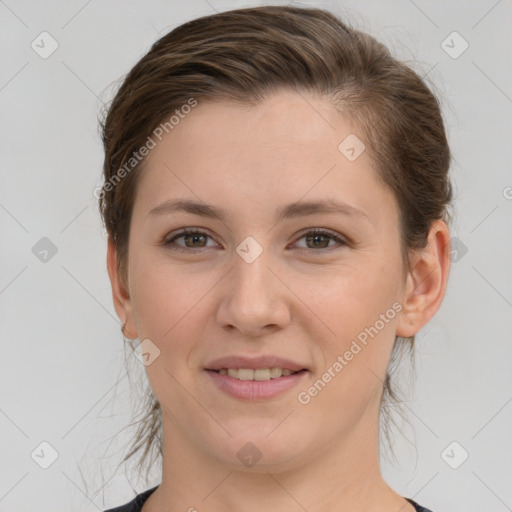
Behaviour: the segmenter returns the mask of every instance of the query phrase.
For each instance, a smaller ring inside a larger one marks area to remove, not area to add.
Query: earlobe
[[[134,320],[132,305],[129,293],[127,289],[127,285],[120,276],[117,269],[117,250],[114,241],[109,236],[107,251],[107,268],[111,284],[114,307],[117,314],[121,322],[123,335],[129,339],[136,339],[138,336]]]
[[[415,334],[430,320],[440,307],[445,294],[450,267],[450,236],[448,227],[443,220],[437,220],[432,223],[429,234],[427,247],[416,253],[414,263],[408,277],[402,304],[403,307],[397,327],[396,335],[404,337],[409,337]]]

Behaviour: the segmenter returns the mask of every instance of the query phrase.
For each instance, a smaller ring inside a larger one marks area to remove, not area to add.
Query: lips
[[[279,397],[290,391],[306,379],[309,372],[305,369],[294,372],[289,375],[265,380],[247,380],[237,378],[219,371],[205,369],[204,373],[210,381],[207,381],[208,391],[211,387],[210,383],[214,383],[214,388],[235,399],[243,401],[264,401]],[[254,371],[251,369],[232,369],[231,372],[237,372],[247,373]],[[281,359],[280,364],[286,363],[290,366],[290,362]],[[262,364],[260,360],[251,360],[255,364]],[[229,364],[235,364],[231,360]],[[247,365],[247,362],[241,363]]]
[[[222,369],[250,369],[255,370],[269,368],[277,368],[288,369],[293,372],[297,372],[303,370],[308,370],[305,365],[298,362],[272,355],[266,355],[264,356],[255,357],[245,356],[229,356],[216,359],[205,365],[206,370],[218,371]]]

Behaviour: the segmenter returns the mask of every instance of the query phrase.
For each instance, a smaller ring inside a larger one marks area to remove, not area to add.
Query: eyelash
[[[202,249],[208,249],[211,247],[197,248],[199,249],[187,248],[180,246],[171,246],[176,239],[189,235],[205,235],[206,237],[213,238],[205,232],[195,229],[186,228],[181,231],[169,239],[164,239],[162,243],[163,246],[173,251],[186,253],[197,252]],[[344,246],[348,246],[349,243],[333,232],[329,230],[319,228],[315,228],[301,234],[297,241],[303,238],[311,235],[316,236],[320,235],[325,236],[335,241],[342,246],[333,250],[340,249]],[[299,251],[304,252],[319,252],[330,251],[334,248],[324,248],[318,249],[300,248]]]

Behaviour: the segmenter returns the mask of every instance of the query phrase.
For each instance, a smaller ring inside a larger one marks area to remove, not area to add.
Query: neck
[[[378,422],[363,422],[347,436],[342,436],[330,445],[323,445],[321,451],[317,450],[313,457],[310,453],[295,458],[285,464],[261,466],[257,464],[250,469],[240,470],[240,463],[225,464],[201,450],[172,424],[172,419],[164,415],[162,483],[147,501],[142,512],[162,512],[242,510],[249,512],[268,510],[275,512],[288,512],[292,510],[314,512],[329,510],[344,512],[381,512],[385,510],[400,510],[404,512],[413,512],[415,508],[387,485],[381,476],[378,451]],[[363,425],[369,426],[364,431]]]

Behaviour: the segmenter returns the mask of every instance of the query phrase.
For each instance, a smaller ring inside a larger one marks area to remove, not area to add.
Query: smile
[[[304,369],[294,372],[288,369],[284,369],[275,367],[277,368],[247,369],[243,368],[235,369],[205,370],[218,389],[232,397],[244,400],[255,401],[267,400],[277,396],[289,390],[298,385],[309,371]]]

